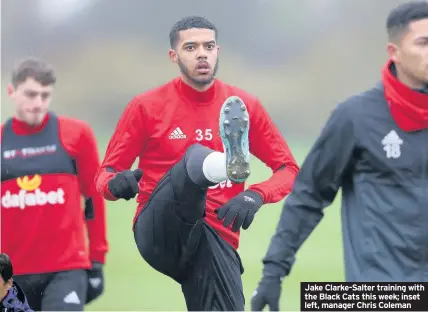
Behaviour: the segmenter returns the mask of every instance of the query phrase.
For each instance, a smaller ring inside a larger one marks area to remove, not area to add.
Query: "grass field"
[[[104,295],[91,305],[86,310],[145,311],[182,311],[187,309],[178,284],[149,267],[140,256],[135,246],[131,228],[136,205],[134,201],[119,201],[112,203],[108,203],[108,236],[110,247],[105,268],[106,286]],[[298,253],[297,260],[289,277],[284,280],[280,306],[281,310],[295,311],[300,309],[300,281],[343,281],[343,264],[338,197],[335,204],[325,210],[326,215],[320,224],[305,243]],[[241,241],[239,250],[245,269],[243,277],[244,291],[246,299],[246,309],[250,310],[251,295],[256,287],[261,275],[262,265],[261,260],[267,249],[271,236],[275,230],[283,202],[264,206],[258,213],[251,227],[247,230],[241,232]],[[249,184],[264,180],[271,174],[269,169],[256,159],[252,164],[252,173]],[[290,144],[294,154],[300,165],[308,149]]]

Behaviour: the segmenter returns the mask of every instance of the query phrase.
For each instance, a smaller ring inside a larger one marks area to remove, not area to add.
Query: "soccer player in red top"
[[[56,78],[54,72],[45,62],[34,59],[28,59],[21,62],[12,75],[12,81],[8,88],[8,92],[16,107],[15,116],[6,121],[1,127],[1,252],[7,253],[14,264],[15,279],[27,296],[29,304],[33,310],[56,311],[83,310],[85,304],[99,296],[103,290],[103,273],[102,269],[108,247],[106,236],[105,201],[95,188],[94,178],[100,163],[96,142],[92,131],[88,124],[82,121],[57,115],[48,111]],[[89,246],[86,241],[88,232]]]
[[[181,76],[161,86],[138,95],[131,100],[120,119],[106,151],[106,155],[96,179],[98,189],[107,200],[131,199],[138,193],[138,206],[134,221],[134,237],[141,256],[155,269],[181,283],[188,310],[244,310],[244,298],[241,277],[243,268],[237,252],[240,228],[248,229],[257,211],[263,204],[280,201],[290,192],[298,170],[298,166],[282,136],[256,97],[238,88],[214,79],[218,66],[217,30],[213,24],[201,17],[187,17],[177,22],[171,29],[169,55],[172,62],[179,65]],[[250,152],[271,168],[274,174],[268,181],[243,189],[250,172],[249,162]],[[129,171],[137,156],[139,160],[138,169]]]

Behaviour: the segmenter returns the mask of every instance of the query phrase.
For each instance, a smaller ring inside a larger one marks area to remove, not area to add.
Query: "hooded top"
[[[23,291],[18,285],[15,281],[13,284],[11,288],[6,296],[0,303],[1,312],[33,312],[28,303],[25,295]]]

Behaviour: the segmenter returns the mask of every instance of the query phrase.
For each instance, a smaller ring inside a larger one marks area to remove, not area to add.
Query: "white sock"
[[[204,159],[202,169],[204,175],[206,179],[213,183],[219,183],[227,180],[226,165],[226,157],[224,153],[218,152],[212,152]]]

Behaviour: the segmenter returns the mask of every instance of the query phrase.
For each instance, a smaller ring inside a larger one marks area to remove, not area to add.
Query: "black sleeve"
[[[332,203],[341,185],[342,177],[351,160],[355,144],[353,121],[349,108],[348,103],[342,103],[333,111],[320,135],[314,144],[302,165],[291,192],[284,204],[276,232],[272,238],[266,255],[263,261],[264,265],[263,276],[278,277],[282,278],[288,275],[294,262],[296,252],[321,220],[323,216],[323,209]]]

